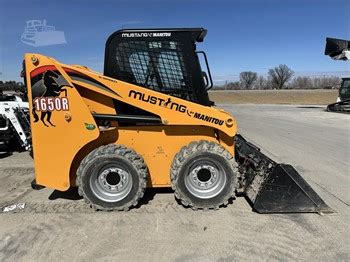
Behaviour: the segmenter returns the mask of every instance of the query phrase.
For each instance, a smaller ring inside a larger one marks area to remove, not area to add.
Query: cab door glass
[[[181,89],[185,88],[185,81],[178,55],[173,51],[165,51],[167,52],[163,52],[159,55],[158,62],[158,68],[163,86],[167,87],[167,89]]]
[[[347,80],[343,81],[340,91],[341,96],[342,95],[346,95],[350,94],[350,80]]]

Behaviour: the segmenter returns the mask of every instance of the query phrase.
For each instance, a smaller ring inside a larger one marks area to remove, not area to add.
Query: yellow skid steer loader
[[[201,28],[185,29],[145,29],[121,30],[112,34],[106,41],[104,75],[83,66],[63,64],[52,58],[38,54],[25,54],[23,72],[30,102],[32,139],[35,167],[35,181],[39,185],[63,191],[76,186],[81,196],[96,210],[127,210],[138,203],[144,194],[146,187],[172,187],[176,198],[184,205],[196,209],[216,209],[227,204],[236,194],[243,194],[249,199],[254,210],[261,213],[298,212],[331,212],[329,208],[292,166],[275,162],[266,156],[256,147],[237,134],[237,125],[233,116],[221,109],[215,107],[208,97],[208,91],[213,85],[206,55],[201,51],[196,51],[196,44],[203,41],[208,30]],[[200,64],[200,55],[205,66],[204,72]]]

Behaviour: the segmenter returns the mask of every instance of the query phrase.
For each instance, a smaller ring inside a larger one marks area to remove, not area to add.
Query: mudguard
[[[312,212],[319,213],[333,213],[333,211],[318,195],[311,187],[291,165],[278,163],[272,160],[262,153],[259,148],[244,139],[241,135],[237,135],[235,143],[236,159],[239,164],[239,169],[241,176],[240,182],[241,184],[241,191],[248,199],[255,211],[259,213],[308,213]]]

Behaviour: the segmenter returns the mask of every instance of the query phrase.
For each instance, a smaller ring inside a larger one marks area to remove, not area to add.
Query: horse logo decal
[[[32,87],[33,106],[32,115],[33,113],[34,122],[38,122],[40,120],[47,127],[51,126],[55,127],[51,119],[53,111],[69,111],[69,101],[67,97],[67,87],[71,87],[65,79],[61,75],[57,70],[48,70],[40,74],[36,77],[37,81]],[[37,112],[40,112],[40,118]],[[63,96],[60,95],[63,94]]]

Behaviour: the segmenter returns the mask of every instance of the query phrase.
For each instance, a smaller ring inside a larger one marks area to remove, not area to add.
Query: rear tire
[[[175,193],[175,197],[180,200],[183,205],[191,207],[193,209],[217,209],[221,206],[226,206],[230,199],[234,197],[238,171],[234,157],[223,147],[217,143],[206,141],[201,141],[197,142],[193,142],[187,146],[183,147],[176,155],[172,163],[171,174],[172,187]]]
[[[110,145],[101,146],[90,153],[83,159],[78,169],[76,181],[78,188],[79,195],[83,196],[86,202],[95,210],[104,210],[108,211],[113,210],[127,211],[131,206],[136,206],[139,200],[143,197],[147,182],[148,170],[143,158],[133,150],[121,145],[110,144]]]

